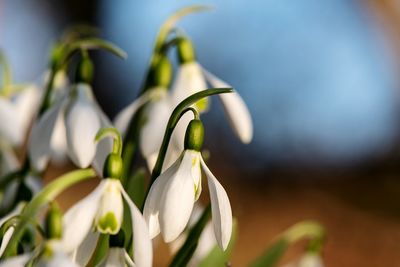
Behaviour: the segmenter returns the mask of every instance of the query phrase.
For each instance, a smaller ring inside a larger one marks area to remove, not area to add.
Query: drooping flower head
[[[91,255],[90,251],[93,251],[100,234],[116,235],[121,231],[122,223],[124,219],[124,200],[129,209],[132,224],[133,246],[133,260],[137,266],[150,267],[152,263],[152,247],[146,223],[140,212],[124,189],[119,179],[122,173],[121,147],[117,146],[117,151],[109,154],[104,164],[103,179],[93,192],[78,202],[65,213],[63,225],[64,233],[62,242],[65,250],[76,255],[76,260],[81,264],[86,265],[88,259],[87,255]],[[104,131],[99,131],[98,139],[102,139]],[[83,252],[84,255],[78,256]]]
[[[202,191],[201,180],[201,169],[206,173],[210,193],[212,212],[212,218],[216,240],[221,248],[226,249],[230,240],[232,229],[232,213],[229,199],[225,190],[208,168],[203,159],[200,152],[203,141],[204,129],[200,120],[194,119],[189,123],[185,138],[185,149],[175,163],[159,176],[152,185],[145,203],[144,212],[144,216],[149,226],[150,236],[154,239],[160,232],[166,242],[174,241],[184,230],[187,225],[191,215],[195,201],[197,201]]]
[[[66,153],[72,161],[78,166],[82,168],[88,167],[96,159],[94,163],[95,167],[101,169],[99,161],[104,161],[105,156],[101,154],[101,150],[96,155],[96,146],[92,142],[98,130],[102,127],[109,126],[110,122],[95,100],[90,85],[86,83],[78,83],[73,86],[71,92],[63,95],[56,99],[52,106],[42,115],[32,129],[28,146],[29,157],[34,168],[40,171],[44,170],[52,155],[62,159]],[[107,148],[112,145],[106,144]]]

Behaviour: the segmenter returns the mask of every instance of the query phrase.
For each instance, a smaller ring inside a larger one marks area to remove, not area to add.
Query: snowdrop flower
[[[34,85],[30,85],[9,95],[0,95],[0,137],[6,140],[15,146],[21,146],[28,131],[30,125],[38,110],[41,97],[41,90]]]
[[[187,97],[193,94],[201,91],[207,89],[207,81],[214,87],[219,88],[232,87],[207,71],[196,61],[193,47],[190,41],[186,38],[182,38],[179,43],[178,48],[180,64],[175,82],[173,88],[173,98],[176,104],[177,104]],[[239,139],[246,144],[252,140],[253,132],[253,127],[251,117],[248,109],[243,100],[237,92],[234,92],[229,94],[222,94],[218,95],[232,128]],[[186,127],[189,121],[188,115],[177,125],[176,136],[174,138],[179,145],[184,135]],[[208,110],[208,105],[207,98],[195,103],[194,107],[201,113]]]
[[[226,249],[230,240],[232,229],[232,213],[230,203],[227,194],[222,186],[208,168],[203,159],[200,152],[203,140],[204,129],[200,120],[196,119],[189,123],[185,138],[185,149],[176,162],[158,177],[152,185],[145,203],[144,212],[144,216],[149,226],[151,239],[157,236],[160,232],[166,242],[174,241],[184,230],[190,218],[195,201],[199,198],[201,191],[201,169],[206,173],[211,200],[212,212],[212,218],[215,236],[218,244],[222,249]]]
[[[75,263],[64,253],[60,244],[58,240],[51,240],[47,241],[43,250],[38,256],[33,252],[20,255],[5,260],[0,263],[0,267],[25,267],[33,258],[38,257],[39,258],[35,266],[48,267],[79,267],[79,265]]]
[[[24,139],[28,132],[34,118],[36,117],[43,94],[43,88],[37,86],[32,84],[5,95],[0,95],[0,136],[15,146],[19,146],[23,145]],[[67,85],[68,80],[64,71],[58,71],[54,80],[54,90],[59,91]],[[43,84],[47,84],[48,76],[50,76],[46,72]]]
[[[324,267],[323,261],[322,260],[319,254],[310,252],[308,252],[302,256],[298,262],[286,264],[285,267]]]
[[[167,88],[170,82],[171,70],[171,66],[167,57],[164,57],[155,68],[153,76],[159,77],[150,88],[132,103],[122,110],[116,117],[114,121],[116,128],[120,131],[122,135],[126,135],[127,129],[131,119],[138,110],[138,109],[144,105],[143,116],[143,120],[144,122],[140,129],[139,147],[143,156],[147,161],[149,169],[151,170],[155,164],[169,118],[174,108],[174,103],[172,100]],[[179,151],[174,146],[170,146],[168,150],[167,158],[165,166],[170,166],[179,156]]]
[[[87,237],[94,239],[97,237],[90,236],[93,229],[99,233],[112,234],[116,234],[120,231],[123,219],[124,199],[128,206],[131,214],[133,238],[133,247],[134,261],[136,265],[142,267],[151,266],[152,262],[152,245],[149,237],[147,225],[140,212],[123,188],[119,180],[110,178],[107,178],[102,180],[95,190],[68,210],[64,216],[63,225],[64,232],[62,242],[64,250],[69,253],[73,252],[78,249],[83,250],[81,246]],[[89,250],[84,250],[87,254]]]
[[[78,166],[82,168],[88,167],[96,157],[96,162],[103,162],[106,155],[104,149],[100,150],[96,153],[96,146],[93,141],[98,130],[102,127],[110,124],[107,117],[102,111],[94,99],[91,87],[85,83],[78,83],[72,93],[61,97],[44,113],[33,127],[29,141],[29,157],[34,168],[40,171],[46,167],[50,159],[53,150],[65,150],[71,160]],[[101,169],[101,164],[94,163],[97,170]],[[111,144],[107,144],[109,148],[108,153],[111,149]]]

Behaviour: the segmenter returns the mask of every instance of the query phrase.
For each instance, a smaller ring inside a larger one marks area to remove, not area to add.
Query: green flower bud
[[[110,247],[119,247],[123,248],[124,247],[125,239],[125,233],[121,230],[115,235],[110,235],[109,243]]]
[[[60,207],[54,202],[52,202],[48,211],[46,215],[45,222],[45,230],[46,238],[49,239],[61,239],[62,235],[62,213]]]
[[[179,61],[181,64],[188,63],[194,61],[195,61],[196,58],[194,48],[191,41],[187,38],[181,38],[178,40],[177,47],[178,57]]]
[[[78,82],[91,83],[93,79],[94,71],[94,67],[93,63],[89,57],[88,56],[84,56],[80,62],[79,62],[76,75],[77,81]]]
[[[200,151],[202,147],[204,138],[204,127],[202,123],[199,119],[194,119],[192,120],[191,120],[186,130],[184,144],[184,148],[188,150],[191,150]]]
[[[157,62],[151,69],[151,82],[150,86],[153,87],[159,86],[163,87],[168,88],[171,82],[172,78],[172,66],[167,56],[161,56]]]
[[[107,157],[104,164],[103,171],[103,177],[106,178],[111,178],[120,179],[122,175],[123,169],[123,162],[121,156],[115,153],[110,153]]]

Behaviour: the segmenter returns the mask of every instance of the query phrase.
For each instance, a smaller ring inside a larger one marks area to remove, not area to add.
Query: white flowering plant
[[[153,241],[159,235],[170,245],[173,256],[169,266],[227,266],[234,246],[237,228],[227,192],[209,168],[202,153],[205,130],[200,116],[209,109],[209,96],[218,95],[233,131],[243,143],[249,143],[253,135],[252,119],[245,103],[233,88],[209,72],[198,63],[193,43],[175,24],[185,15],[209,9],[202,6],[191,6],[180,10],[167,19],[160,29],[140,95],[111,121],[96,102],[92,89],[94,66],[89,53],[95,49],[104,50],[122,58],[127,54],[112,43],[98,38],[85,28],[75,28],[62,37],[53,47],[49,66],[42,85],[13,85],[10,68],[4,55],[0,57],[3,73],[0,102],[0,266],[128,266],[149,267],[153,265]],[[248,266],[276,266],[289,245],[303,238],[310,240],[304,256],[290,266],[322,266],[321,251],[325,231],[317,222],[299,222],[277,237],[270,248]],[[100,176],[100,182],[94,190],[63,213],[55,199],[62,192],[73,185]],[[50,163],[63,163],[68,157],[78,169],[56,178],[44,186],[41,180]],[[206,179],[210,198],[209,205],[203,205],[198,201],[203,189],[203,172]],[[145,172],[136,162],[138,151],[145,161],[150,174],[148,186],[144,186]],[[173,85],[173,69],[168,51],[176,50],[179,64]],[[16,154],[24,155],[22,163],[18,161]],[[74,66],[76,70],[75,76],[70,71]]]

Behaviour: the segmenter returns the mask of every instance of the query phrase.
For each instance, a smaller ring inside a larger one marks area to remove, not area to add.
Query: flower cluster
[[[174,29],[177,20],[188,14],[204,10],[204,7],[195,6],[180,10],[169,18],[160,29],[140,95],[111,121],[102,110],[95,98],[92,88],[94,65],[90,58],[90,50],[97,49],[104,50],[124,58],[126,53],[113,44],[93,36],[87,37],[87,29],[81,32],[77,27],[54,45],[43,85],[20,86],[13,84],[8,64],[4,56],[0,57],[4,72],[3,86],[0,95],[0,230],[0,267],[17,266],[125,266],[151,267],[153,263],[153,239],[160,235],[175,253],[170,266],[197,266],[215,249],[219,254],[212,259],[227,262],[235,233],[231,206],[227,192],[209,168],[202,153],[205,130],[201,116],[210,109],[210,96],[218,95],[228,121],[239,140],[246,144],[252,140],[253,128],[249,110],[240,95],[229,85],[209,72],[198,62],[193,44],[189,37]],[[92,191],[63,213],[55,199],[64,190],[77,183],[95,177],[100,177],[98,184]],[[51,163],[62,164],[69,159],[78,169],[55,179],[44,187],[40,181]],[[143,171],[137,169],[136,152],[140,152],[150,174],[149,185],[145,187]],[[211,203],[198,213],[205,176]],[[170,57],[171,49],[175,49],[179,64],[175,76]],[[16,151],[23,155],[21,163],[17,160]],[[70,69],[76,69],[75,75],[71,75]],[[214,261],[206,266],[216,266]]]

